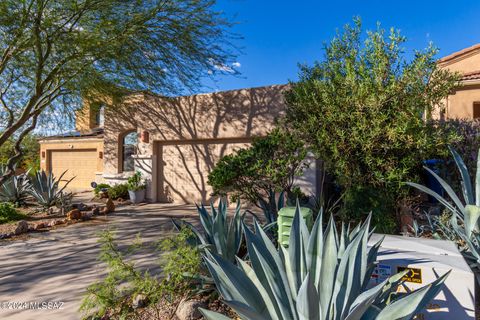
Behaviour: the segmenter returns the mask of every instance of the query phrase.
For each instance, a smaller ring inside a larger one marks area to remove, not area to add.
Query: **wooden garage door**
[[[221,140],[204,142],[159,143],[157,148],[158,158],[164,160],[159,162],[159,200],[163,202],[186,203],[193,203],[198,202],[209,203],[212,190],[207,183],[208,179],[208,175],[218,160],[223,156],[231,153],[238,149],[247,147],[250,143],[246,139],[242,141],[228,141],[222,142]]]
[[[82,189],[91,188],[90,183],[95,180],[95,173],[97,170],[97,153],[95,149],[89,149],[87,150],[59,150],[51,151],[50,160],[50,167],[54,175],[58,177],[65,171],[67,171],[62,180],[67,180],[75,176],[75,177],[68,186],[69,189]]]

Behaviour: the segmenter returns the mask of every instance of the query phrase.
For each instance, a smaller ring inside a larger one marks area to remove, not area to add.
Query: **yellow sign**
[[[401,279],[407,282],[422,284],[422,274],[421,269],[417,268],[403,267],[398,266],[397,268],[397,272],[402,272],[406,270],[410,271]]]

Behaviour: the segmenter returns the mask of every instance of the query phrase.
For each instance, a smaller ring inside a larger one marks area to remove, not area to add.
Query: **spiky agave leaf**
[[[201,231],[188,222],[173,220],[174,225],[179,229],[183,227],[187,227],[191,229],[196,236],[198,240],[202,245],[202,248],[207,248],[213,253],[219,255],[229,262],[236,262],[235,258],[241,247],[243,236],[243,227],[242,223],[243,219],[241,212],[240,202],[238,200],[236,207],[235,212],[232,218],[228,219],[228,206],[225,199],[220,199],[216,209],[212,202],[211,207],[211,215],[204,205],[197,205],[197,209],[200,219],[200,223],[202,227]]]
[[[321,217],[317,219],[311,233],[307,230],[298,206],[293,220],[288,250],[281,246],[278,251],[257,223],[254,232],[244,226],[250,263],[238,259],[238,267],[231,263],[212,253],[204,259],[221,294],[228,304],[244,319],[290,319],[333,320],[374,319],[381,314],[389,316],[393,319],[407,319],[420,309],[436,295],[446,275],[429,285],[406,296],[392,296],[401,281],[403,274],[396,275],[370,290],[366,290],[366,282],[370,279],[380,242],[369,248],[368,244],[370,219],[349,233],[347,227],[338,233],[331,218],[324,234],[321,225]],[[214,313],[202,311],[206,319],[220,319]],[[339,255],[342,237],[344,249]]]
[[[53,175],[53,173],[49,172],[48,173],[42,170],[42,171],[37,172],[29,178],[29,183],[30,185],[29,192],[41,206],[45,208],[49,208],[53,206],[57,203],[61,196],[63,192],[68,185],[75,177],[73,177],[69,180],[65,180],[65,184],[60,189],[59,185],[67,171],[64,171],[58,178]]]

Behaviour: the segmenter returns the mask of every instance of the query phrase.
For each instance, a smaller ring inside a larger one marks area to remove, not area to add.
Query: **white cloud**
[[[237,61],[237,62],[232,63],[232,66],[236,68],[240,68],[241,67],[241,63]]]

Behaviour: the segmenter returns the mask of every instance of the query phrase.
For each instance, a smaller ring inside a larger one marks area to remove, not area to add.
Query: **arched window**
[[[105,106],[104,104],[100,104],[97,108],[95,115],[95,121],[97,126],[102,127],[104,126],[105,110]]]
[[[138,135],[137,136],[137,132],[130,132],[124,136],[122,143],[122,170],[123,172],[134,171],[134,161],[133,156],[135,155]]]

